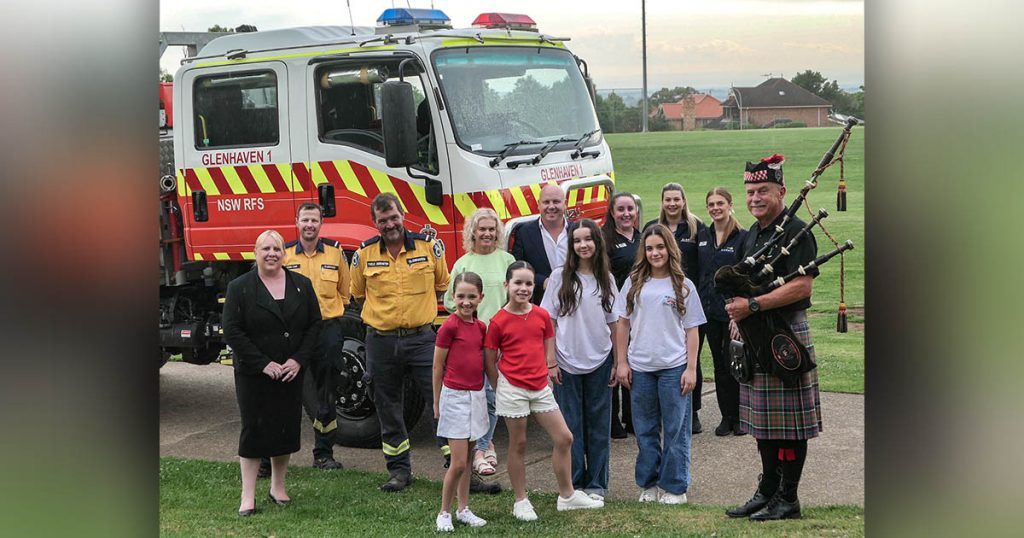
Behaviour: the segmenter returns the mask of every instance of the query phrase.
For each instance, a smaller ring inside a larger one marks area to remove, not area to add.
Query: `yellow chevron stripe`
[[[241,255],[243,259],[248,260],[255,260],[255,253],[253,252],[242,252]]]
[[[518,210],[521,215],[528,215],[532,213],[521,187],[514,187],[509,189],[509,190]]]
[[[510,218],[510,215],[505,205],[502,194],[500,190],[489,190],[485,192],[496,212],[500,218],[505,219]]]
[[[446,444],[440,447],[440,450],[443,456],[449,456],[451,452],[450,446]]]
[[[450,224],[438,206],[428,203],[425,198],[425,191],[423,187],[410,182],[408,185],[429,219],[432,223],[444,225]]]
[[[389,192],[393,194],[398,198],[402,205],[403,211],[407,213],[409,210],[389,178],[387,174],[381,171],[367,167],[377,187],[380,192]]]
[[[540,194],[543,184],[531,184],[530,188],[539,207],[540,201]]]
[[[214,258],[217,260],[230,260],[230,255],[227,253],[222,253],[218,252],[213,254]]]
[[[579,189],[575,189],[569,193],[568,202],[567,206],[571,207],[576,205],[578,200]]]
[[[274,193],[275,191],[264,169],[259,165],[249,165],[248,168],[259,188],[261,193]]]
[[[207,169],[203,168],[198,168],[194,170],[203,188],[209,196],[221,195],[216,186]]]
[[[583,196],[583,204],[588,204],[591,202],[592,196],[592,192],[595,187],[588,187],[584,189]]]
[[[233,194],[248,194],[234,167],[228,166],[230,167],[222,167],[221,170],[232,191]]]
[[[472,213],[476,211],[477,208],[470,196],[466,193],[456,193],[453,197],[454,204],[464,218],[469,218]]]
[[[201,253],[194,253],[194,259],[197,261],[203,261],[204,259]]]
[[[188,194],[186,191],[187,187],[184,172],[180,169],[176,171],[176,182],[177,192],[178,196],[187,196]]]
[[[311,177],[314,185],[318,185],[324,183],[328,183],[329,181],[326,177],[326,175],[320,163],[318,162],[313,162],[310,167],[311,173]]]
[[[382,449],[385,454],[389,456],[396,456],[410,449],[410,444],[408,439],[406,439],[396,447],[383,442],[382,443]]]
[[[367,196],[365,191],[359,182],[357,177],[352,169],[349,161],[345,160],[341,161],[334,161],[334,164],[347,190],[358,194],[364,197]]]
[[[607,199],[607,195],[608,189],[604,186],[598,186],[597,189],[597,201],[604,201]]]
[[[286,185],[287,185],[291,192],[298,192],[302,190],[301,185],[294,173],[293,173],[291,164],[276,164],[280,174]]]

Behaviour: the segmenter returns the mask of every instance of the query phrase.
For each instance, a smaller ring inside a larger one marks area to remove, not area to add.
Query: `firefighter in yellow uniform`
[[[313,425],[314,430],[313,467],[324,470],[342,469],[342,464],[333,458],[334,433],[337,427],[334,399],[335,386],[333,373],[334,363],[340,357],[344,340],[344,333],[341,319],[350,296],[350,273],[345,255],[338,241],[320,237],[322,221],[322,210],[318,204],[307,202],[298,207],[296,223],[300,239],[285,244],[284,266],[305,276],[310,279],[316,292],[323,320],[318,345],[317,361],[311,365],[311,375],[305,376],[305,385],[303,391],[303,405]]]
[[[354,299],[362,300],[362,319],[367,326],[366,343],[367,364],[381,431],[382,447],[390,477],[380,488],[385,491],[400,491],[412,483],[410,445],[403,415],[403,393],[406,376],[411,376],[421,393],[428,408],[432,408],[432,365],[436,335],[432,325],[437,314],[438,294],[447,290],[450,275],[444,256],[443,243],[405,229],[401,203],[392,193],[380,193],[371,203],[371,215],[380,234],[364,242],[352,258],[351,275],[351,293]],[[437,443],[445,454],[446,441],[439,438]]]

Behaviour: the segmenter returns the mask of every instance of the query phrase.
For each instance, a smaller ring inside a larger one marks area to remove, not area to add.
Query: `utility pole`
[[[642,101],[642,132],[648,132],[648,108],[647,66],[646,41],[646,19],[645,0],[641,0],[642,8],[642,38],[643,60],[643,78]]]

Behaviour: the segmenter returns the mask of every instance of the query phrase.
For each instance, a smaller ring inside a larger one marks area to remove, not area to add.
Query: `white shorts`
[[[525,417],[532,413],[540,413],[558,410],[559,408],[549,385],[542,389],[536,391],[517,387],[509,383],[507,379],[499,373],[496,391],[496,415],[511,418],[518,418]]]
[[[456,390],[442,385],[439,406],[439,418],[436,435],[449,439],[467,439],[473,441],[483,437],[489,431],[489,421],[485,391]]]

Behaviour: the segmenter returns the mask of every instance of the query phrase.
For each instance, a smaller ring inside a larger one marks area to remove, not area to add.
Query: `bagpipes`
[[[792,221],[799,207],[806,204],[807,193],[817,186],[817,179],[827,168],[836,162],[842,162],[847,141],[858,120],[851,118],[836,141],[826,153],[794,201],[785,211],[781,222],[777,224],[768,241],[758,250],[735,265],[722,267],[714,274],[715,286],[729,302],[735,297],[750,298],[767,293],[798,277],[806,275],[839,254],[841,262],[839,316],[837,322],[837,332],[847,332],[847,326],[844,287],[845,268],[842,259],[843,252],[855,248],[851,240],[840,245],[827,231],[821,223],[829,214],[820,208],[803,227],[784,245],[785,226]],[[799,384],[800,376],[816,367],[804,345],[799,341],[782,313],[776,309],[754,312],[736,324],[743,339],[742,350],[735,341],[730,350],[732,357],[732,374],[740,382],[749,382],[753,375],[755,362],[762,372],[774,374],[788,386]],[[776,269],[807,236],[815,226],[819,226],[836,248],[785,275],[776,274]],[[839,211],[845,211],[845,184],[842,164],[838,201]]]

